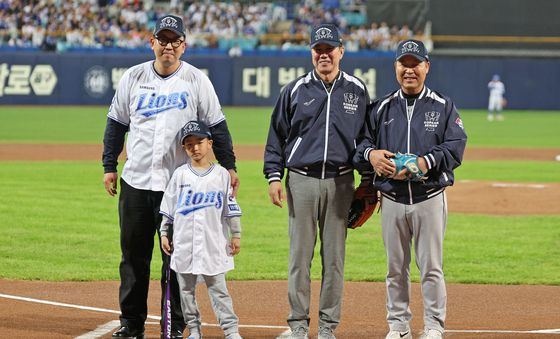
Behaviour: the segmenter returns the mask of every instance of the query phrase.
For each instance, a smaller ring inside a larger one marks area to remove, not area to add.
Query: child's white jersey
[[[229,249],[229,230],[224,218],[241,216],[241,210],[232,194],[229,172],[220,165],[214,164],[204,173],[197,173],[188,163],[175,170],[164,194],[161,206],[161,213],[173,222],[173,252],[171,258],[171,268],[178,273],[213,275],[226,272],[234,268],[234,262]]]

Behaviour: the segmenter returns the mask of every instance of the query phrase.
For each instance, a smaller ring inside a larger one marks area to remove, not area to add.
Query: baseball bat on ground
[[[171,321],[170,288],[170,256],[167,256],[165,263],[165,276],[166,274],[165,283],[165,296],[163,308],[163,339],[171,339]]]

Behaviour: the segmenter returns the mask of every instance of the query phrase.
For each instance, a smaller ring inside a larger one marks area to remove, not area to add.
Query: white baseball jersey
[[[188,161],[188,157],[180,145],[178,132],[187,122],[193,120],[200,120],[211,127],[225,120],[217,95],[209,79],[202,71],[183,61],[175,73],[165,78],[157,74],[153,67],[153,60],[132,67],[126,71],[120,81],[107,116],[129,128],[126,146],[127,158],[121,177],[130,185],[138,189],[157,191],[164,191],[167,184],[174,170]]]
[[[171,268],[178,273],[214,275],[226,272],[234,268],[234,262],[229,249],[229,230],[224,218],[241,216],[241,210],[232,194],[229,172],[220,165],[214,164],[204,173],[199,173],[194,170],[189,163],[178,168],[173,174],[162,200],[160,212],[166,217],[173,222],[173,252],[171,258]]]
[[[488,84],[488,88],[490,93],[489,97],[489,101],[488,110],[492,111],[493,110],[502,110],[503,98],[504,93],[505,95],[505,85],[500,81],[490,81]]]

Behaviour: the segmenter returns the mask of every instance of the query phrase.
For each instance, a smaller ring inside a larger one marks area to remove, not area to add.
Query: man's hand
[[[371,150],[368,155],[369,161],[373,167],[378,176],[384,176],[391,177],[394,173],[396,169],[394,163],[388,159],[394,156],[394,153],[387,150]]]
[[[162,249],[166,255],[170,256],[173,250],[172,245],[167,236],[162,236],[161,239],[161,245]]]
[[[428,171],[428,167],[424,158],[425,157],[418,157],[418,165],[420,169],[423,173],[427,173]]]
[[[237,255],[240,251],[240,238],[234,237],[232,237],[230,243],[230,252],[232,256],[233,256]]]
[[[394,175],[390,177],[395,180],[418,181],[424,181],[427,177],[425,176],[428,169],[424,158],[416,155],[407,153],[408,154],[397,153],[394,158],[390,160],[395,163],[396,169]]]
[[[110,173],[105,173],[104,176],[104,184],[105,188],[109,195],[114,196],[117,194],[117,183],[118,175],[115,171]]]
[[[240,184],[240,181],[237,172],[233,169],[229,169],[228,171],[230,175],[231,181],[231,185],[233,189],[233,191],[232,193],[234,197],[237,197],[237,192],[239,188]]]
[[[269,184],[269,196],[273,204],[281,208],[283,207],[283,194],[282,185],[281,181],[274,181]]]

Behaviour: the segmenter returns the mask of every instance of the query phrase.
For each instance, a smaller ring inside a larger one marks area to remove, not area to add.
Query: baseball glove
[[[377,205],[378,201],[378,197],[377,190],[373,186],[370,185],[366,186],[360,186],[355,190],[348,217],[347,227],[353,229],[361,226],[370,218],[374,211]]]
[[[396,169],[396,173],[400,172],[401,170],[406,169],[407,171],[407,176],[409,180],[414,181],[421,181],[426,179],[425,174],[421,170],[418,164],[418,156],[408,153],[404,154],[399,152],[391,160],[395,163]]]

